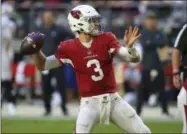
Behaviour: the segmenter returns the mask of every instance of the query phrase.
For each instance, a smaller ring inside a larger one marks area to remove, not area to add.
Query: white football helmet
[[[100,31],[100,14],[92,7],[88,5],[81,5],[77,6],[71,10],[68,16],[68,20],[70,27],[72,31],[72,32],[76,33],[77,32],[82,32],[87,33],[93,35],[97,35]]]

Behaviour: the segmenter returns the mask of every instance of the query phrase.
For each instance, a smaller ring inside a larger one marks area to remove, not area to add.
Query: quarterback
[[[58,67],[62,65],[67,63],[72,65],[76,73],[76,77],[78,85],[80,97],[81,97],[80,106],[80,110],[77,119],[76,124],[75,133],[91,133],[94,127],[99,123],[107,124],[111,121],[115,124],[125,132],[132,133],[150,133],[149,129],[143,122],[132,107],[120,97],[116,90],[116,85],[114,76],[113,63],[113,57],[116,56],[127,62],[139,62],[140,57],[133,45],[137,39],[141,36],[138,32],[139,31],[137,27],[133,28],[131,27],[125,31],[125,37],[124,39],[125,47],[120,45],[115,35],[110,32],[101,32],[100,27],[100,16],[98,12],[92,7],[88,5],[79,5],[70,11],[68,18],[69,24],[71,28],[72,32],[76,33],[79,36],[77,38],[61,42],[57,51],[54,55],[47,57],[40,51],[32,55],[34,62],[40,71],[47,70]]]

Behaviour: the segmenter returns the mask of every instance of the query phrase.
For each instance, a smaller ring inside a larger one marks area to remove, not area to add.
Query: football
[[[30,33],[32,34],[27,34],[29,35],[25,37],[21,44],[20,51],[21,54],[24,55],[31,55],[37,52],[43,47],[44,41],[44,34],[40,33]]]

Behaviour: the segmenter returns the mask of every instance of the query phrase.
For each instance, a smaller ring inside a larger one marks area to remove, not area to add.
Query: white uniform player
[[[11,45],[10,44],[10,43],[12,39],[12,35],[15,28],[15,25],[13,21],[11,21],[7,15],[3,15],[2,18],[2,64],[3,62],[2,67],[2,80],[8,80],[6,79],[10,80],[11,78],[10,66],[12,58],[13,58],[13,49]]]
[[[9,17],[9,16],[13,11],[13,10],[12,6],[6,3],[3,3],[2,6],[2,21],[1,19],[2,27],[2,40],[1,44],[2,48],[1,55],[2,60],[1,69],[2,69],[1,78],[2,87],[4,88],[3,93],[4,93],[3,97],[9,102],[8,107],[9,112],[10,114],[14,114],[15,112],[15,110],[13,102],[13,98],[11,94],[12,88],[12,83],[11,68],[11,64],[13,57],[13,49],[11,45],[12,37],[13,39],[13,34],[15,30],[15,24]]]

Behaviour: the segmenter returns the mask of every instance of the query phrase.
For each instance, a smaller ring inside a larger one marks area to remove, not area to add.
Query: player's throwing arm
[[[22,42],[20,49],[21,54],[24,55],[32,55],[32,59],[33,59],[35,64],[39,70],[44,71],[42,70],[47,70],[58,67],[61,65],[59,61],[56,59],[54,55],[46,57],[42,52],[40,49],[43,47],[44,43],[44,34],[40,33],[36,33],[32,32],[34,33],[28,34],[28,36],[26,36]]]

